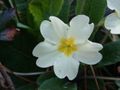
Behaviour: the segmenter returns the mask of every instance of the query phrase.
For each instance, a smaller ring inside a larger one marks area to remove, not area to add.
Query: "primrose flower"
[[[98,52],[103,48],[101,44],[91,42],[88,39],[93,31],[94,26],[93,22],[92,24],[89,24],[89,19],[87,16],[83,15],[79,15],[75,17],[70,21],[70,25],[69,26],[62,21],[58,18],[54,16],[50,16],[50,21],[46,20],[45,20],[42,22],[40,27],[41,33],[43,36],[45,40],[42,42],[41,42],[34,48],[33,53],[34,56],[38,57],[37,62],[36,61],[37,66],[44,68],[48,67],[53,66],[54,71],[57,77],[62,78],[68,77],[69,80],[73,80],[77,75],[79,67],[80,62],[90,65],[92,65],[96,64],[102,59],[102,55]]]
[[[105,22],[105,27],[109,30],[111,30],[111,33],[114,34],[120,34],[120,0],[107,0],[107,5],[111,10],[115,10],[115,12],[107,16]]]

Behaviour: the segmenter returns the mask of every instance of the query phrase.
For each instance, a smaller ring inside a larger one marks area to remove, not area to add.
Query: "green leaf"
[[[36,85],[28,84],[29,85],[25,85],[18,88],[15,90],[36,90]]]
[[[12,0],[13,2],[14,3],[15,3],[18,10],[22,12],[26,12],[28,4],[27,0]]]
[[[120,80],[119,80],[115,81],[115,82],[118,87],[120,87]]]
[[[90,17],[91,21],[92,22],[96,24],[102,19],[100,18],[103,18],[106,8],[106,0],[77,0],[76,13],[77,14],[84,14]]]
[[[19,19],[15,21],[17,21],[17,27],[24,29],[26,29],[35,36],[37,37],[39,32],[39,30],[37,26],[37,31],[35,25],[33,18],[28,9],[28,5],[29,1],[27,0],[12,0],[13,3],[15,3],[17,10],[18,13],[21,13],[17,15],[20,16],[16,19]]]
[[[38,26],[43,19],[48,19],[48,17],[54,15],[52,16],[57,16],[59,13],[62,7],[63,3],[64,0],[32,0],[29,4],[29,9],[34,18],[34,19]]]
[[[68,23],[69,18],[70,8],[71,3],[70,0],[64,0],[64,4],[63,4],[62,8],[58,17],[62,19],[64,22]]]
[[[38,89],[39,90],[77,90],[77,87],[75,83],[66,82],[66,81],[58,79],[59,78],[53,78],[49,79],[43,82]]]
[[[46,73],[41,75],[40,75],[37,80],[37,84],[40,85],[46,80],[53,77],[55,75],[52,73]]]
[[[103,56],[103,58],[99,64],[98,63],[97,67],[102,67],[108,65],[114,64],[118,62],[120,62],[120,41],[115,41],[117,42],[108,43],[110,44],[105,45],[102,51],[101,52]]]

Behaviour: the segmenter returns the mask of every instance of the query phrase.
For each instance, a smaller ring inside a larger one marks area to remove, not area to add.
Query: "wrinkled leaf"
[[[32,84],[34,85],[30,84],[27,84],[29,85],[25,85],[18,88],[15,90],[36,90],[36,85]]]
[[[37,80],[37,84],[40,85],[46,80],[52,78],[54,76],[53,73],[46,73],[41,75],[40,75]]]
[[[16,6],[19,11],[24,12],[27,10],[28,4],[27,0],[13,0],[14,3],[15,1]]]
[[[70,0],[64,0],[64,3],[62,7],[62,10],[61,10],[59,15],[57,16],[65,22],[68,23],[70,10],[71,3],[72,1],[70,3]]]
[[[84,14],[90,17],[91,21],[92,22],[96,24],[102,19],[100,18],[103,18],[106,8],[106,0],[77,0],[76,13],[77,14]]]
[[[115,81],[115,82],[118,87],[120,87],[120,80],[119,80]]]
[[[45,81],[39,86],[38,90],[77,90],[77,87],[75,83],[66,82],[66,81],[56,78],[52,78],[50,79],[49,79]]]
[[[100,52],[103,54],[103,58],[99,64],[96,66],[101,67],[108,65],[114,64],[118,62],[120,62],[120,41],[115,41],[117,42],[112,42],[104,46],[103,50]]]
[[[64,0],[43,0],[45,1],[41,0],[32,0],[29,5],[29,9],[34,18],[35,22],[36,22],[38,26],[43,19],[48,19],[49,16],[57,16],[59,13],[62,7],[63,3]]]

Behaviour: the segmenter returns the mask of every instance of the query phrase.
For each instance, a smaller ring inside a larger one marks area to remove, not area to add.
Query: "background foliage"
[[[84,68],[80,66],[80,70],[77,78],[73,81],[68,81],[67,79],[61,80],[57,78],[56,77],[51,70],[49,73],[48,70],[44,69],[38,68],[35,63],[36,62],[36,58],[32,56],[32,51],[35,46],[39,41],[43,41],[43,39],[39,31],[39,26],[42,20],[49,19],[49,16],[56,16],[63,20],[65,23],[69,23],[69,21],[73,16],[81,14],[84,14],[90,17],[91,22],[95,23],[95,29],[90,39],[94,41],[102,43],[104,45],[104,49],[100,52],[103,54],[103,59],[100,63],[95,66],[94,67],[96,71],[96,75],[107,76],[118,76],[120,72],[120,70],[117,71],[117,67],[119,70],[120,54],[120,45],[119,36],[115,36],[110,34],[109,32],[105,31],[103,24],[106,12],[106,0],[0,0],[0,62],[7,68],[11,71],[14,72],[26,73],[33,72],[45,72],[44,74],[40,75],[26,76],[22,75],[24,76],[15,75],[15,73],[8,73],[10,76],[16,89],[17,90],[71,90],[84,90],[85,86],[90,90],[97,90],[96,87],[97,89],[95,82],[90,80],[94,78],[88,79],[87,80],[87,84],[83,83],[86,81],[82,78],[84,75]],[[98,82],[100,87],[100,90],[117,90],[116,82],[112,81],[105,81],[100,79]],[[92,75],[91,71],[88,65],[87,68],[87,76]],[[112,82],[113,87],[108,87],[110,86]],[[118,88],[119,86],[119,82],[117,82]],[[9,87],[8,89],[4,89],[6,90],[10,90]],[[2,88],[4,87],[0,87],[0,89]]]

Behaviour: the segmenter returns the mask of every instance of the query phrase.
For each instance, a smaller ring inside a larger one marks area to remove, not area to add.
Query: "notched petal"
[[[76,39],[77,43],[84,43],[87,39],[88,41],[88,39],[93,31],[94,25],[93,23],[89,24],[89,17],[84,15],[79,15],[75,17],[70,21],[70,29],[68,33],[68,37],[74,37]]]
[[[113,13],[109,15],[108,15],[105,20],[105,28],[111,31],[112,34],[120,34],[120,17],[116,14],[118,13]]]

